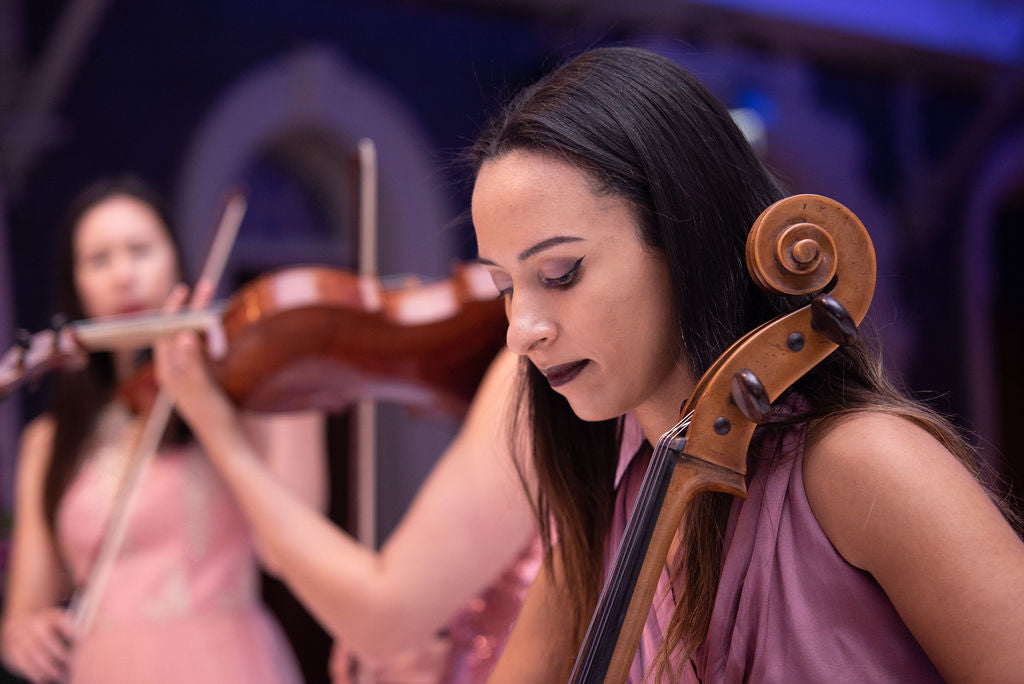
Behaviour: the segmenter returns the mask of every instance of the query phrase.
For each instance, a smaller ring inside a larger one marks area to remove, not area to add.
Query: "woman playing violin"
[[[520,93],[484,131],[473,148],[476,176],[471,208],[481,257],[506,301],[509,349],[524,358],[526,373],[520,417],[532,433],[537,513],[547,555],[492,682],[566,681],[654,444],[679,419],[680,407],[712,362],[745,332],[806,302],[762,293],[747,276],[744,258],[745,235],[761,211],[784,195],[719,103],[685,71],[660,56],[633,48],[607,48],[586,52]],[[1024,631],[1024,544],[972,472],[971,451],[943,419],[895,390],[881,370],[878,353],[860,341],[830,354],[775,403],[771,423],[756,433],[748,455],[748,499],[705,493],[690,507],[659,585],[629,678],[703,682],[1019,681],[1024,665],[1020,636]]]
[[[143,420],[131,411],[115,389],[138,370],[132,352],[93,353],[85,370],[59,375],[52,410],[31,422],[24,431],[18,465],[12,558],[4,605],[2,640],[3,664],[31,681],[120,682],[299,682],[299,670],[281,633],[259,602],[255,556],[241,511],[218,476],[181,424],[170,430],[153,465],[144,474],[127,529],[125,546],[116,560],[88,631],[80,633],[72,614],[62,606],[73,590],[79,590],[89,575]],[[74,318],[106,316],[159,308],[182,273],[167,220],[154,193],[138,180],[123,178],[99,182],[86,189],[71,206],[62,253],[62,307]],[[297,497],[322,508],[325,496],[319,417],[303,415],[247,421],[246,426],[268,467]]]
[[[468,684],[485,681],[503,647],[527,589],[540,565],[539,545],[530,507],[512,456],[528,451],[523,443],[513,444],[510,420],[518,370],[514,355],[502,351],[488,369],[457,435],[436,464],[400,522],[379,551],[366,548],[283,487],[259,457],[250,436],[241,429],[237,410],[210,374],[198,339],[193,333],[181,333],[154,345],[157,377],[235,495],[255,535],[260,554],[268,570],[282,579],[341,644],[331,663],[336,682],[348,681],[349,656],[354,656],[361,669],[380,682],[440,681]],[[442,628],[447,631],[451,647],[438,655],[430,642]],[[176,311],[184,302],[186,288],[179,288],[167,302],[167,312]],[[204,301],[202,288],[197,287],[198,301]]]

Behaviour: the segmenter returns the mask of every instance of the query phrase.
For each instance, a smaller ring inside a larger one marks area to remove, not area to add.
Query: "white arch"
[[[228,89],[200,124],[184,156],[176,197],[176,212],[185,260],[192,272],[197,272],[225,191],[240,179],[246,167],[272,144],[297,131],[314,131],[337,144],[338,150],[353,150],[359,138],[370,137],[377,147],[379,166],[380,269],[382,273],[413,272],[430,276],[444,275],[449,266],[449,248],[441,238],[442,230],[451,215],[435,186],[441,179],[429,162],[429,149],[416,124],[403,105],[377,81],[347,64],[334,50],[311,45],[252,70]]]

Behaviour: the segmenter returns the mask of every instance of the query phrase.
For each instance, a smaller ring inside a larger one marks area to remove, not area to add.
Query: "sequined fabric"
[[[539,539],[526,548],[513,564],[480,596],[474,599],[452,622],[449,627],[451,645],[444,672],[440,681],[461,684],[475,684],[484,682],[496,664],[513,628],[527,590],[540,568],[542,560],[541,546]]]
[[[361,680],[351,672],[361,670],[368,671],[371,680],[378,684],[483,684],[496,664],[509,637],[528,589],[541,566],[541,547],[539,538],[524,549],[516,559],[483,594],[473,599],[452,620],[442,634],[421,645],[393,655],[373,664],[362,663],[340,643],[336,643],[332,656],[331,671],[333,684],[350,684]]]

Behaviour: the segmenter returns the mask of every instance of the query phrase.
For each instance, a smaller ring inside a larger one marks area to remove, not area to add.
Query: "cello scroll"
[[[771,402],[842,343],[851,343],[856,337],[856,328],[865,316],[874,292],[876,265],[873,247],[867,231],[857,217],[839,202],[817,195],[798,195],[778,201],[765,210],[754,223],[747,240],[747,264],[752,278],[762,289],[775,294],[799,295],[817,292],[833,283],[832,288],[818,295],[810,304],[756,328],[735,342],[702,377],[683,412],[694,414],[687,438],[687,454],[745,474],[747,448],[755,426],[768,418],[764,411],[746,413],[743,408],[759,404],[749,391],[751,375],[764,390],[764,397]]]

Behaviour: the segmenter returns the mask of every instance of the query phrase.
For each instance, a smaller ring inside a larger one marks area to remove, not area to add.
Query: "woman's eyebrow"
[[[583,241],[583,238],[575,236],[555,236],[541,241],[525,250],[519,254],[518,259],[521,262],[541,251],[560,244]],[[488,259],[477,257],[476,262],[483,264],[498,267],[498,264]]]

